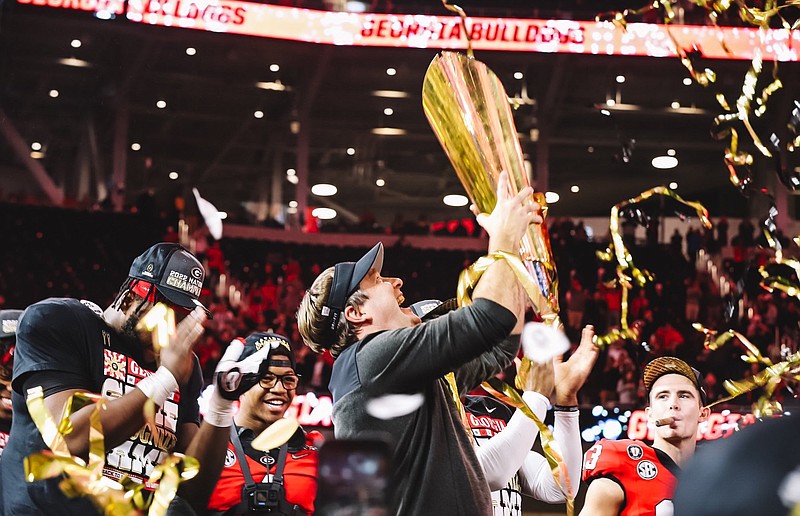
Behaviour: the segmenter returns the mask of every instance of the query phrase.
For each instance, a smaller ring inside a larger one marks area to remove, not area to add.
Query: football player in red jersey
[[[300,516],[313,514],[317,485],[318,453],[314,444],[322,435],[298,428],[287,442],[272,450],[262,451],[252,447],[253,440],[263,431],[284,417],[295,396],[299,379],[296,373],[296,360],[289,341],[284,336],[269,332],[256,332],[242,339],[234,339],[220,362],[219,373],[215,375],[215,385],[223,399],[239,401],[239,409],[232,420],[226,420],[227,426],[203,423],[199,432],[207,437],[202,446],[190,449],[201,464],[200,475],[186,483],[194,497],[189,500],[199,513],[230,516],[264,514]],[[233,368],[225,362],[235,363]]]
[[[644,384],[647,390],[649,406],[645,410],[651,423],[656,425],[654,441],[652,447],[638,440],[600,441],[587,451],[584,457],[583,478],[589,485],[581,515],[602,516],[610,515],[673,516],[673,504],[671,498],[676,483],[675,474],[695,453],[698,424],[708,418],[710,409],[705,407],[706,396],[702,377],[698,371],[679,359],[672,357],[658,357],[646,365],[643,376]]]

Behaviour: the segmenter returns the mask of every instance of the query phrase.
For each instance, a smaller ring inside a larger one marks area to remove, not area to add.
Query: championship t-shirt
[[[45,397],[64,390],[77,389],[99,394],[111,400],[131,391],[140,380],[153,373],[156,364],[146,364],[143,359],[141,343],[122,337],[104,322],[100,308],[92,302],[61,298],[52,298],[30,306],[19,321],[12,387],[12,399],[14,415],[10,437],[0,467],[6,514],[87,514],[86,500],[69,500],[59,491],[58,479],[28,483],[24,479],[23,458],[47,448],[28,411],[23,390],[30,377],[43,387]],[[197,399],[203,384],[197,358],[190,380],[171,395],[155,415],[155,429],[142,428],[129,439],[107,453],[103,474],[116,481],[124,475],[138,482],[145,482],[155,467],[167,457],[176,445],[180,425],[189,422],[199,423],[199,410]]]
[[[587,484],[598,478],[607,478],[619,484],[625,494],[620,516],[673,516],[672,494],[676,485],[676,474],[680,469],[667,454],[638,440],[600,440],[584,454],[583,479]]]

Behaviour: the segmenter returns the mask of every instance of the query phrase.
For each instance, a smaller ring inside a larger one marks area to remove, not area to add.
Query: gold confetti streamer
[[[292,437],[299,427],[298,421],[293,418],[283,418],[276,421],[259,434],[252,442],[251,445],[254,449],[262,451],[268,451],[279,447],[288,441]]]
[[[471,295],[478,281],[485,271],[496,261],[502,259],[509,265],[523,288],[528,295],[530,299],[536,299],[540,297],[538,289],[518,255],[503,251],[498,251],[481,257],[460,274],[457,290],[457,299],[459,306],[465,306],[471,304]],[[557,314],[553,313],[543,322],[557,326]]]
[[[541,438],[541,442],[544,455],[547,460],[554,478],[556,482],[566,497],[566,511],[569,516],[574,515],[574,499],[571,495],[572,490],[571,483],[565,463],[561,455],[552,445],[555,439],[549,428],[537,417],[519,394],[507,384],[495,378],[482,382],[482,387],[488,392],[501,401],[518,409],[535,423],[539,430]]]
[[[728,169],[731,183],[745,195],[752,181],[749,167],[753,162],[753,156],[739,149],[738,132],[730,125],[738,122],[744,126],[753,144],[763,156],[772,157],[772,153],[764,143],[752,124],[751,116],[762,117],[767,109],[766,103],[772,94],[784,86],[779,78],[777,62],[773,63],[772,81],[758,93],[756,88],[762,68],[761,50],[756,47],[750,68],[744,78],[740,94],[733,108],[720,91],[714,95],[725,112],[714,118],[714,137],[719,140],[730,137],[724,156],[724,163]],[[700,66],[698,62],[703,53],[695,44],[686,49],[676,38],[668,26],[676,18],[670,0],[655,0],[640,9],[608,12],[597,16],[597,21],[610,21],[625,31],[629,17],[653,10],[659,11],[679,59],[696,82],[705,88],[716,82],[716,74],[713,70]],[[759,28],[762,36],[773,25],[772,20],[777,19],[785,30],[792,31],[800,26],[800,18],[790,22],[781,15],[785,8],[800,6],[800,0],[783,1],[767,0],[762,7],[749,7],[744,0],[694,0],[695,4],[705,10],[712,25],[717,26],[718,16],[735,6],[739,16],[744,22]],[[793,190],[797,187],[797,183],[787,181],[786,174],[779,168],[779,178]],[[724,51],[729,52],[721,31],[717,33]],[[794,149],[790,142],[786,149],[790,152]]]
[[[735,338],[745,347],[746,353],[740,357],[744,362],[761,364],[766,367],[756,374],[741,380],[724,380],[723,386],[729,395],[708,405],[712,407],[718,404],[726,402],[761,387],[764,393],[753,405],[753,414],[757,417],[766,417],[782,412],[782,407],[778,401],[772,399],[777,388],[784,379],[797,381],[796,372],[800,367],[800,352],[794,353],[781,362],[773,364],[769,357],[764,357],[755,345],[750,342],[745,336],[734,330],[728,330],[721,334],[714,330],[708,329],[697,323],[692,326],[705,334],[705,347],[711,350],[715,350]]]
[[[444,7],[449,10],[458,14],[461,20],[461,24],[464,35],[467,41],[467,55],[470,57],[474,57],[472,46],[472,42],[471,33],[466,24],[467,16],[464,10],[460,6],[453,4],[449,3],[448,0],[442,0]]]
[[[560,456],[552,447],[553,436],[549,429],[537,418],[515,390],[506,384],[495,379],[491,379],[481,384],[489,393],[512,406],[518,408],[535,422],[540,430],[542,446],[555,479],[567,498],[567,514],[571,516],[574,512],[574,499],[570,496],[569,484],[566,475],[566,468]],[[457,290],[457,300],[460,307],[472,304],[471,294],[484,272],[494,263],[499,260],[505,260],[512,270],[525,291],[533,300],[538,296],[537,288],[518,255],[503,251],[498,251],[481,257],[469,267],[462,272],[459,278]],[[465,413],[458,394],[454,375],[451,371],[446,377],[461,414],[465,418]],[[526,365],[524,359],[517,376],[517,380],[530,369],[530,361]],[[558,317],[555,313],[548,323],[558,326]],[[564,484],[561,483],[559,471],[563,471]]]
[[[707,228],[711,227],[708,211],[699,203],[685,200],[672,190],[666,187],[660,186],[645,191],[635,197],[626,200],[612,207],[610,217],[610,230],[612,241],[611,246],[603,252],[597,251],[597,257],[601,260],[610,262],[616,259],[616,282],[622,287],[622,298],[620,324],[619,328],[613,328],[604,335],[595,335],[594,344],[602,349],[614,342],[621,340],[634,340],[639,338],[639,328],[628,326],[628,297],[630,289],[635,285],[641,287],[652,280],[652,276],[648,271],[637,268],[634,264],[632,256],[625,245],[620,232],[619,214],[622,209],[631,205],[635,205],[656,195],[663,195],[674,199],[680,203],[694,209],[697,216],[703,226]]]
[[[157,358],[161,349],[169,346],[170,340],[175,334],[176,330],[174,310],[163,303],[157,303],[144,315],[137,326],[137,330],[151,332],[153,336],[153,345]]]
[[[177,494],[178,485],[183,481],[193,478],[199,473],[200,466],[198,461],[192,457],[177,453],[173,453],[161,464],[155,467],[149,479],[150,482],[159,482],[158,487],[153,495],[153,500],[148,511],[148,516],[161,516],[165,514],[168,507],[171,502]]]
[[[24,459],[24,469],[26,481],[30,482],[61,476],[65,476],[58,486],[67,497],[84,496],[91,500],[100,512],[108,516],[127,516],[148,508],[148,498],[145,494],[144,485],[125,477],[116,481],[102,475],[105,462],[105,445],[100,413],[106,409],[106,399],[93,393],[76,393],[67,400],[61,422],[56,423],[44,403],[44,394],[41,386],[29,389],[26,403],[30,414],[48,449],[30,455]],[[170,455],[163,463],[155,467],[149,479],[150,483],[159,482],[158,487],[150,498],[148,516],[162,516],[177,492],[180,481],[195,477],[199,471],[199,464],[195,459],[175,453]],[[90,416],[88,463],[81,458],[71,455],[64,439],[73,429],[71,423],[65,422],[75,412],[90,403],[94,403],[94,408]]]

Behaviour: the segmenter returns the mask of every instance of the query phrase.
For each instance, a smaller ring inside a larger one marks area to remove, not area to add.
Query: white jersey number
[[[664,500],[655,506],[655,516],[674,516],[674,506],[672,500]]]
[[[598,443],[593,446],[585,453],[584,462],[584,470],[593,470],[597,464],[601,454],[602,450],[602,445]]]

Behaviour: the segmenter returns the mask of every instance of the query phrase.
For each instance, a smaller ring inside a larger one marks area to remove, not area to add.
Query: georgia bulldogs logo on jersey
[[[637,466],[637,472],[640,477],[645,480],[649,480],[655,478],[658,473],[658,469],[656,465],[652,462],[648,460],[642,460]]]
[[[638,445],[634,444],[627,446],[627,454],[630,458],[634,460],[640,460],[643,456],[643,452],[642,448]]]
[[[228,449],[226,453],[225,461],[224,463],[225,467],[229,467],[233,466],[236,462],[236,458],[235,454],[232,450]]]

